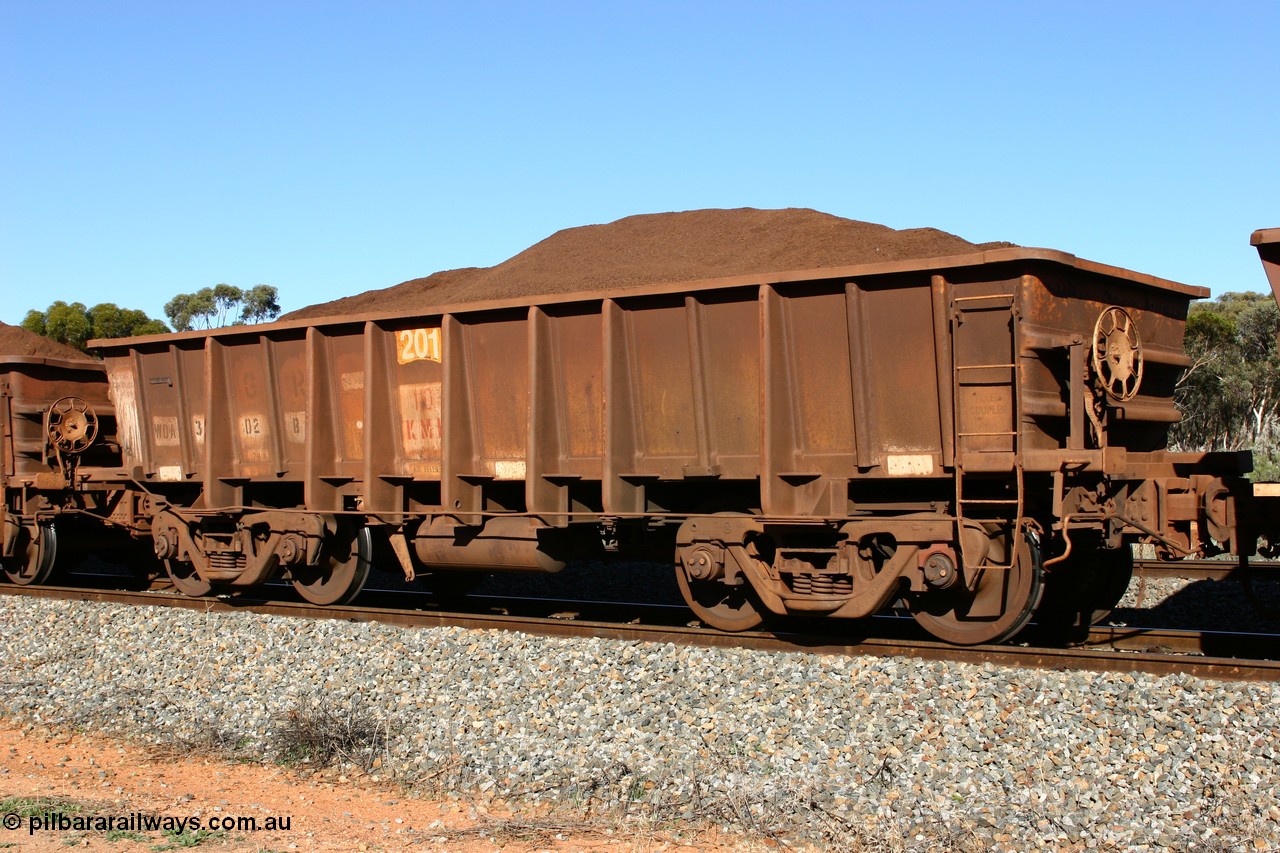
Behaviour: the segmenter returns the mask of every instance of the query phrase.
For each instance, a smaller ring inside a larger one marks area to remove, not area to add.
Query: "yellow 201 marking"
[[[398,344],[398,362],[402,364],[418,360],[441,361],[441,336],[439,328],[402,329],[396,333]]]

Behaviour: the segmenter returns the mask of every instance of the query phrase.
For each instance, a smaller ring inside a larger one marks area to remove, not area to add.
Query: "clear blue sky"
[[[0,320],[12,323],[57,299],[140,308],[158,318],[168,297],[218,283],[278,286],[286,310],[450,268],[495,264],[559,229],[637,214],[708,207],[806,207],[897,227],[934,226],[975,241],[1001,240],[1056,249],[1221,291],[1268,289],[1248,236],[1255,228],[1280,226],[1280,110],[1275,102],[1280,3],[1032,2],[523,2],[95,2],[0,0]]]

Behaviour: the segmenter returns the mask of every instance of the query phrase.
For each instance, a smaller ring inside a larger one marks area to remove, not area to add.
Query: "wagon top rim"
[[[855,279],[906,273],[939,272],[954,269],[1023,262],[1046,263],[1183,295],[1191,300],[1209,297],[1208,289],[1085,259],[1063,251],[1041,248],[1013,247],[956,255],[833,267],[825,267],[639,285],[627,287],[559,293],[532,294],[496,300],[460,302],[378,312],[310,317],[268,323],[124,338],[91,339],[86,346],[96,349],[112,349],[158,342],[242,335],[257,335],[268,332],[421,318],[548,305],[557,305],[718,290],[765,285]],[[1254,234],[1272,234],[1280,242],[1280,229],[1271,229]]]
[[[102,362],[88,355],[82,359],[77,359],[32,355],[14,355],[0,354],[0,366],[19,365],[45,365],[58,368],[88,371],[102,371],[106,369]]]

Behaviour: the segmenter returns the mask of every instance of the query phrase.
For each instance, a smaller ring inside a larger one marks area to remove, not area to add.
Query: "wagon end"
[[[1280,304],[1280,228],[1259,229],[1252,234],[1251,243],[1257,250],[1269,280],[1271,288],[1278,304]]]

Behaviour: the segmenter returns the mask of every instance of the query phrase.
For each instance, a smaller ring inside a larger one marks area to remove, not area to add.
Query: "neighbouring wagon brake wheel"
[[[76,454],[83,452],[94,442],[98,431],[98,420],[96,412],[88,402],[78,397],[70,396],[61,398],[51,405],[48,411],[48,424],[47,428],[49,443],[63,453]]]
[[[977,569],[964,569],[962,577],[948,588],[929,591],[912,597],[909,603],[914,619],[933,636],[954,645],[972,645],[1000,642],[1013,636],[1028,623],[1041,596],[1043,569],[1039,546],[1028,537],[1023,537],[1015,559],[1011,561],[989,558]],[[971,580],[969,573],[975,571],[978,577]]]
[[[1122,308],[1111,306],[1102,311],[1096,322],[1093,335],[1092,364],[1097,380],[1108,396],[1122,402],[1131,399],[1136,395],[1141,384],[1143,373],[1143,358],[1140,336],[1136,325],[1130,315]]]
[[[368,527],[354,525],[340,518],[326,534],[319,566],[296,566],[291,570],[293,586],[304,599],[317,605],[348,604],[361,592],[370,572],[373,548],[372,533]]]
[[[42,584],[48,581],[54,570],[57,548],[57,539],[55,529],[52,524],[39,524],[33,534],[31,527],[23,526],[18,530],[13,556],[0,558],[5,576],[14,584],[21,585]]]

